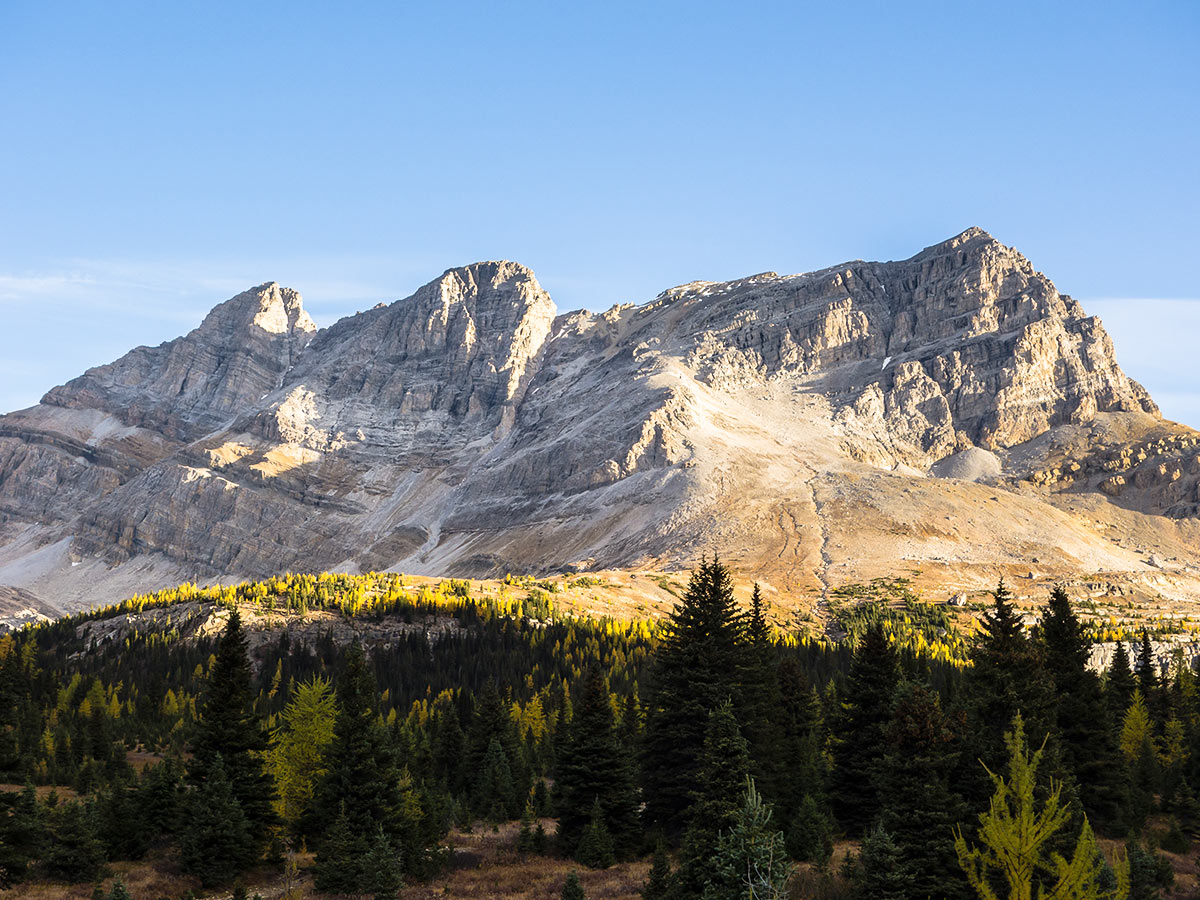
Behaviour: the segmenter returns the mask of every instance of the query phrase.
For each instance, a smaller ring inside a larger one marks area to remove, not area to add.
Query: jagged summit
[[[1135,582],[1148,567],[1140,549],[1113,544],[1116,522],[1159,558],[1193,565],[1200,526],[1200,469],[1195,432],[1162,421],[1147,393],[1120,370],[1104,328],[1016,252],[975,227],[900,262],[853,261],[802,275],[764,273],[723,283],[695,282],[670,289],[645,304],[561,315],[530,269],[505,260],[451,268],[406,298],[315,329],[297,293],[270,281],[218,305],[193,332],[155,348],[141,347],[48,393],[39,406],[0,418],[0,582],[62,607],[187,579],[259,577],[286,570],[386,569],[445,575],[686,564],[714,551],[797,599],[910,565],[940,586],[982,584],[1037,555],[1049,576],[1104,572]]]

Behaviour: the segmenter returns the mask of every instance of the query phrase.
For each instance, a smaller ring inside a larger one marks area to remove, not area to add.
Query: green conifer
[[[275,794],[273,782],[264,769],[268,741],[263,722],[254,710],[255,696],[246,638],[242,629],[240,613],[234,608],[220,640],[207,686],[192,757],[188,767],[189,778],[194,785],[202,785],[209,776],[216,757],[220,756],[234,798],[242,810],[248,825],[247,840],[253,849],[252,859],[256,859],[266,845],[272,826],[278,821],[274,810]]]
[[[715,560],[702,562],[692,575],[685,595],[663,626],[661,639],[655,653],[647,698],[641,760],[645,824],[666,834],[679,834],[694,795],[706,786],[700,780],[700,758],[709,714],[723,702],[741,702],[749,654],[745,618],[735,602],[729,569]]]
[[[878,773],[888,746],[885,733],[891,714],[892,699],[899,677],[899,667],[893,646],[884,633],[880,622],[875,622],[867,629],[856,648],[839,709],[834,721],[834,761],[832,798],[838,823],[851,835],[861,834],[878,814],[879,802],[877,791]]]
[[[561,893],[561,900],[588,900],[576,873],[571,871],[568,875]]]
[[[667,848],[665,842],[660,839],[656,844],[651,867],[647,879],[640,892],[641,897],[645,900],[667,900],[671,895],[674,880]]]
[[[605,828],[611,836],[619,856],[628,856],[635,848],[639,837],[638,804],[628,750],[618,743],[608,691],[599,670],[594,667],[585,675],[576,703],[567,741],[558,757],[556,788],[556,810],[558,814],[558,838],[561,852],[572,855],[598,804]]]
[[[590,820],[579,840],[573,855],[575,860],[581,864],[594,869],[609,868],[615,861],[613,841],[606,824],[603,810],[598,800],[593,805]]]
[[[225,771],[223,757],[218,753],[206,764],[204,781],[188,794],[184,807],[183,824],[180,834],[181,860],[185,870],[198,876],[206,887],[224,884],[254,863],[258,855],[256,844],[250,837],[250,824],[233,792],[233,786]]]

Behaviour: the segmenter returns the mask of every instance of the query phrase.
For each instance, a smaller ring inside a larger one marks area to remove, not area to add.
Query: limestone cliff
[[[699,282],[670,289],[646,304],[559,315],[531,271],[509,261],[451,269],[408,298],[355,315],[317,332],[296,292],[269,283],[219,305],[194,332],[156,348],[139,348],[52,391],[35,407],[0,418],[0,581],[64,608],[179,579],[264,576],[282,570],[337,568],[482,575],[516,571],[686,565],[703,552],[716,552],[798,597],[903,567],[922,568],[946,583],[990,578],[1035,556],[1049,573],[1102,572],[1136,580],[1152,568],[1147,555],[1176,559],[1181,590],[1189,590],[1197,526],[1196,433],[1163,421],[1146,392],[1119,369],[1105,329],[1014,250],[972,229],[901,262],[853,262],[801,276],[763,274],[723,284]],[[1137,541],[1114,541],[1110,527],[1135,516]]]

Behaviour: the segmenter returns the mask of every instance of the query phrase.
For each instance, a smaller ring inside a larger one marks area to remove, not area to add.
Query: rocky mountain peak
[[[1184,520],[1200,507],[1200,440],[1166,428],[1145,391],[1121,371],[1104,328],[1015,250],[973,227],[899,262],[852,261],[811,273],[683,284],[646,303],[561,316],[531,270],[512,261],[483,261],[447,270],[411,295],[316,330],[296,292],[270,281],[219,304],[193,332],[156,348],[141,347],[48,393],[42,405],[0,420],[0,585],[65,592],[66,603],[94,598],[94,579],[128,592],[169,582],[331,568],[465,574],[687,564],[703,552],[733,555],[747,567],[776,572],[802,593],[892,572],[898,558],[937,572],[942,558],[994,584],[995,566],[1025,559],[1030,540],[1061,569],[1126,565],[1096,523],[1143,505],[1148,534],[1164,512]],[[1185,552],[1165,538],[1162,558]],[[1070,481],[1069,503],[1055,492]]]
[[[219,332],[228,337],[239,329],[254,327],[270,334],[299,336],[301,344],[305,343],[303,336],[316,334],[317,327],[303,306],[301,294],[291,288],[281,287],[277,282],[268,282],[246,291],[216,306],[205,318],[200,327],[200,331]]]

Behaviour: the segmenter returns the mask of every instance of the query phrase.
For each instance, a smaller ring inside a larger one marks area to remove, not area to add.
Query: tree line
[[[1159,845],[1186,850],[1198,816],[1193,785],[1200,784],[1200,706],[1193,672],[1181,664],[1160,672],[1147,635],[1134,661],[1121,647],[1104,678],[1087,668],[1091,642],[1063,590],[1053,591],[1038,628],[1026,632],[1002,583],[962,663],[900,641],[883,616],[858,617],[851,638],[841,645],[781,638],[769,625],[757,586],[746,610],[736,602],[730,572],[716,560],[700,563],[672,614],[659,626],[554,616],[470,601],[457,583],[435,596],[407,597],[390,581],[365,585],[309,575],[294,581],[306,604],[323,603],[351,621],[441,614],[440,624],[376,641],[345,641],[333,629],[313,640],[295,641],[287,630],[248,642],[238,606],[286,603],[286,580],[233,590],[226,627],[218,637],[187,636],[163,627],[130,628],[119,641],[84,646],[82,620],[41,625],[0,638],[0,777],[27,787],[0,795],[0,878],[95,879],[107,861],[170,852],[206,885],[229,884],[252,866],[279,864],[289,847],[314,848],[316,885],[327,892],[394,896],[404,882],[432,878],[446,863],[450,827],[520,820],[520,850],[559,853],[593,868],[654,853],[646,900],[785,896],[799,860],[863,898],[983,897],[1018,868],[1029,896],[1153,898],[1170,876],[1151,846],[1149,821],[1166,821]],[[838,874],[829,871],[834,839],[844,835],[857,843]],[[1124,853],[1106,856],[1097,850],[1096,833],[1124,840]],[[38,798],[35,783],[72,787],[75,798]],[[136,772],[128,758],[135,747],[162,760]],[[351,602],[336,599],[336,585],[353,586]],[[1032,838],[1013,850],[1013,834]]]

